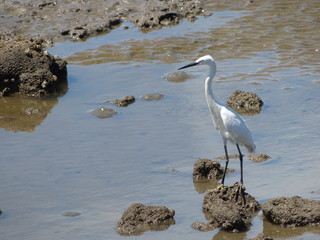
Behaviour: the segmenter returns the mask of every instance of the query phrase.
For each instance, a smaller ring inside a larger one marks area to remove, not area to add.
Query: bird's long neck
[[[209,108],[213,115],[213,117],[216,116],[220,116],[220,113],[219,115],[221,105],[216,99],[213,92],[212,85],[213,77],[215,76],[216,70],[216,65],[214,62],[210,67],[210,71],[205,81],[205,93],[207,101]]]

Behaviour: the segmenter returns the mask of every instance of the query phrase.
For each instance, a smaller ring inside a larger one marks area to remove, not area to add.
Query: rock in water
[[[266,202],[262,206],[263,214],[270,222],[278,225],[287,226],[304,226],[309,225],[320,224],[320,201],[314,200],[305,199],[295,196],[297,197],[282,197],[276,198]]]
[[[140,203],[133,203],[123,214],[123,215],[116,225],[117,231],[119,234],[125,236],[140,235],[149,230],[155,230],[157,231],[162,230],[166,230],[170,225],[175,223],[173,218],[175,211],[164,206],[146,206]]]
[[[155,94],[147,94],[141,97],[143,100],[148,101],[159,100],[163,98],[165,96],[162,94],[157,93]]]
[[[101,107],[102,108],[98,108],[94,110],[90,111],[91,114],[97,117],[102,119],[111,117],[116,114],[117,114],[117,111],[113,111],[115,110],[109,108]]]
[[[163,78],[168,81],[176,83],[180,83],[185,81],[189,79],[190,77],[191,79],[191,75],[189,75],[185,72],[181,71],[182,72],[175,72],[164,75]]]
[[[66,62],[58,57],[53,56],[43,49],[42,40],[32,39],[22,39],[17,41],[6,41],[0,40],[0,96],[6,96],[12,93],[19,93],[23,95],[40,97],[55,94],[64,94],[67,90],[67,62]]]
[[[251,239],[250,237],[250,239],[246,238],[242,240],[272,240],[274,239],[268,236],[268,235],[264,233],[261,233],[259,234],[255,237]]]
[[[223,166],[222,168],[219,162],[208,159],[204,159],[200,158],[198,159],[197,159],[194,165],[193,172],[193,178],[194,180],[209,179],[218,179],[222,178],[223,172]]]
[[[213,190],[207,192],[204,197],[202,210],[206,218],[209,222],[209,224],[220,228],[225,231],[234,232],[245,231],[249,229],[251,225],[251,220],[256,214],[260,209],[260,204],[249,194],[245,192],[243,194],[245,199],[245,203],[240,192],[237,200],[236,197],[236,193],[239,186],[238,182],[232,186],[219,187]]]
[[[133,96],[126,96],[120,99],[110,100],[108,100],[104,102],[109,102],[113,103],[119,107],[126,107],[130,104],[134,103],[135,101],[135,97]]]
[[[249,92],[242,91],[240,90],[236,90],[229,98],[227,102],[227,105],[236,111],[240,114],[248,115],[252,115],[259,114],[261,110],[263,105],[263,101],[261,99],[257,94]]]
[[[259,163],[260,162],[264,162],[270,159],[271,158],[270,156],[266,154],[256,153],[252,153],[248,155],[248,159],[251,161]]]

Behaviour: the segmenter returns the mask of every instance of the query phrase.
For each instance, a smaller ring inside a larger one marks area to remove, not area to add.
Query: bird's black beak
[[[179,70],[190,67],[200,64],[197,62],[193,62],[191,63],[186,65],[178,69]]]

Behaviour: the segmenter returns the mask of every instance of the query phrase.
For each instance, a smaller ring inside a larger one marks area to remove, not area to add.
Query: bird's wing
[[[225,131],[229,132],[233,137],[238,135],[242,133],[240,133],[241,127],[241,117],[226,107],[223,106],[221,109],[221,117]]]
[[[253,142],[251,133],[249,129],[240,115],[239,115],[232,110],[224,106],[221,110],[221,116],[226,132],[228,136],[229,140],[234,141],[234,142],[246,147],[249,151],[253,151],[255,147]]]
[[[214,114],[212,114],[213,124],[216,130],[221,131],[223,127],[223,120],[220,115]]]

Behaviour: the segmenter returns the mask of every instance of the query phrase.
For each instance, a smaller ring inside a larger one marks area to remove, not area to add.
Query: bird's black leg
[[[239,154],[240,164],[241,175],[240,179],[240,183],[243,184],[243,156],[240,150],[240,148],[238,144],[236,144]]]
[[[229,161],[228,152],[227,151],[227,147],[225,144],[224,146],[226,158],[226,163],[223,175],[222,182],[221,181],[222,185],[224,185],[224,182],[227,169]]]
[[[238,144],[236,144],[239,154],[240,164],[240,172],[241,170],[240,183],[238,190],[237,188],[236,197],[236,202],[238,199],[239,192],[241,192],[241,195],[243,199],[244,204],[246,203],[245,196],[245,192],[244,194],[245,189],[243,185],[243,156],[240,150],[240,148]]]

